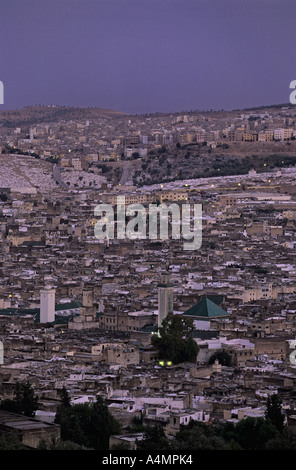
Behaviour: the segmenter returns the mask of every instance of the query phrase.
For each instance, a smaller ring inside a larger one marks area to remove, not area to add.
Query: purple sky
[[[296,78],[295,46],[296,42],[296,0],[0,0],[0,78],[5,88],[5,103],[0,109],[12,109],[34,104],[51,104],[104,107],[131,113],[164,112],[198,109],[229,109],[289,102],[289,83]]]

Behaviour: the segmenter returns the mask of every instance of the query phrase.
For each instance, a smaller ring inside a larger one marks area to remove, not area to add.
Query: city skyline
[[[22,0],[0,1],[0,154],[0,450],[94,450],[97,463],[116,465],[198,463],[202,451],[225,450],[296,450],[296,442],[296,130],[296,77],[292,48],[296,38],[293,0]]]
[[[5,102],[0,109],[13,109],[36,104],[50,104],[80,107],[95,107],[113,109],[132,114],[163,112],[176,112],[193,109],[236,109],[288,102],[290,93],[289,84],[295,77],[293,61],[293,45],[296,35],[293,21],[295,6],[291,0],[268,0],[235,2],[231,0],[206,2],[202,0],[169,0],[152,1],[117,0],[111,1],[99,0],[51,2],[31,0],[24,2],[14,0],[1,7],[3,23],[0,34],[0,54],[2,66],[0,79],[5,85]]]

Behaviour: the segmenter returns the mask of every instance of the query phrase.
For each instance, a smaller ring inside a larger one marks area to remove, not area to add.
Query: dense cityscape
[[[43,106],[24,108],[14,112],[1,111],[0,226],[1,247],[0,338],[3,348],[0,369],[0,443],[2,449],[73,449],[134,450],[259,449],[296,448],[295,427],[296,421],[295,368],[296,274],[294,261],[296,206],[295,176],[296,170],[296,110],[290,104],[248,110],[212,111],[146,115],[131,115],[104,110]],[[129,210],[157,206],[162,221],[167,217],[170,237],[150,237],[149,232],[120,237],[95,236],[100,217],[95,212],[97,207],[114,207],[115,225],[119,223],[117,200],[124,197],[127,224],[133,221]],[[202,207],[202,240],[199,249],[185,251],[182,236],[172,237],[174,228],[180,230],[180,219],[174,220],[174,209],[183,210],[185,205]]]
[[[0,2],[0,451],[9,465],[51,464],[104,466],[185,465],[198,468],[217,457],[219,466],[249,462],[253,466],[262,450],[265,460],[276,451],[296,451],[296,81],[293,49],[296,39],[294,0],[54,0],[12,0]]]

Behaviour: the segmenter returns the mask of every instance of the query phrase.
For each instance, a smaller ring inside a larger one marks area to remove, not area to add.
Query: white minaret
[[[158,327],[160,327],[163,320],[168,314],[168,313],[173,312],[173,284],[170,283],[170,275],[167,271],[161,275],[160,281],[158,285]]]
[[[53,289],[48,286],[45,287],[45,288],[40,291],[40,323],[49,323],[54,322],[55,318],[55,289]]]

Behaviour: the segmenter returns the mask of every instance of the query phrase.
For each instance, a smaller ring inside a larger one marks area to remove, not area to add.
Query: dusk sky
[[[296,78],[295,46],[296,42],[296,0],[0,0],[0,80],[4,83],[5,103],[0,109],[13,109],[36,104],[51,104],[84,107],[101,107],[132,113],[168,112],[201,109],[232,109],[289,102],[289,83]]]

